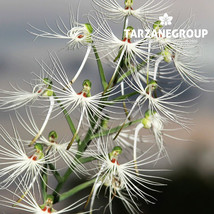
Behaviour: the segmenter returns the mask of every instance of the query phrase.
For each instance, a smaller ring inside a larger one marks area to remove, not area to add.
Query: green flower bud
[[[120,146],[116,146],[111,150],[113,151],[109,153],[109,158],[110,160],[117,159],[119,154],[123,153],[122,152],[122,148]]]
[[[157,89],[158,85],[157,86],[157,81],[153,80],[151,80],[148,85],[150,85],[155,89]]]
[[[148,94],[152,92],[157,89],[158,85],[156,81],[155,80],[151,80],[148,84],[146,89],[146,93]]]
[[[42,152],[43,150],[43,145],[39,143],[36,143],[34,146],[35,149]]]
[[[91,95],[90,91],[91,89],[92,84],[90,80],[84,80],[83,84],[83,88],[82,92],[86,94],[87,97],[90,97]]]
[[[154,21],[153,28],[154,29],[157,31],[160,31],[158,30],[164,26],[162,24],[161,26],[161,21],[159,20],[155,22]]]
[[[94,33],[93,32],[93,29],[90,23],[88,23],[84,24],[84,25],[90,34]]]
[[[49,141],[52,142],[50,141],[55,141],[58,137],[57,133],[55,132],[57,131],[51,131],[48,136]]]
[[[125,5],[127,8],[131,8],[133,5],[133,0],[125,0]]]
[[[53,90],[47,90],[45,93],[46,96],[53,96]]]
[[[47,195],[46,199],[46,203],[51,204],[53,204],[54,200],[54,196],[52,195]]]
[[[144,115],[146,119],[147,117],[147,119],[152,115],[152,111],[151,110],[147,110]]]
[[[128,30],[128,35],[127,39],[131,39],[132,30],[133,32],[134,28],[131,26],[129,26],[125,29]],[[126,31],[124,32],[125,34],[124,38],[126,38],[127,34]]]
[[[166,49],[162,51],[161,54],[164,58],[164,61],[168,63],[170,63],[172,60],[172,53],[169,49],[165,48]]]
[[[84,80],[83,85],[82,83],[83,87],[90,87],[91,89],[92,84],[90,80]]]
[[[145,118],[142,119],[141,123],[143,124],[144,128],[149,129],[150,129],[152,124],[151,125],[151,120],[150,119],[145,117]]]
[[[43,82],[48,85],[52,85],[52,81],[48,78],[44,78],[43,81]]]
[[[119,146],[115,146],[112,150],[112,152],[117,152],[119,154],[123,153],[122,152],[122,148]]]

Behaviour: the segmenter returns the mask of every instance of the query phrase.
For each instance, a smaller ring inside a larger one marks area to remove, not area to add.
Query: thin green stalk
[[[41,184],[41,185],[43,200],[44,201],[45,201],[47,197],[47,185],[48,179],[46,171],[47,172],[45,169],[42,175]]]
[[[62,178],[58,171],[56,170],[54,165],[50,163],[49,164],[48,163],[49,167],[52,171],[52,173],[58,182],[61,182],[62,180]]]
[[[93,49],[96,59],[99,72],[103,88],[104,91],[105,89],[108,85],[108,84],[105,77],[104,71],[99,55],[95,46],[96,45],[91,46],[93,47]]]
[[[103,131],[100,133],[95,134],[91,136],[90,140],[103,136],[105,136],[113,134],[117,132],[121,129],[122,126],[118,126],[114,128],[111,128],[113,129]],[[134,124],[141,122],[142,118],[140,119],[138,119],[127,123],[122,127],[125,128],[126,128]]]
[[[81,184],[77,186],[66,192],[61,194],[59,198],[59,201],[62,201],[72,196],[78,192],[88,187],[93,185],[96,179],[97,178],[95,178],[91,180]]]
[[[76,166],[75,164],[72,168],[68,168],[64,175],[62,176],[61,177],[60,181],[58,181],[58,184],[55,190],[54,191],[53,195],[55,196],[55,203],[59,201],[60,196],[58,194],[61,189],[62,188],[64,184],[67,180],[74,170]],[[96,159],[95,157],[80,158],[80,156],[78,161],[81,163],[91,162],[92,161]]]
[[[42,172],[41,186],[42,190],[43,201],[45,201],[47,197],[47,184],[48,180],[47,171],[48,164],[44,164],[44,170]],[[47,155],[48,155],[50,150],[48,150],[46,154]],[[47,158],[44,159],[47,161]]]
[[[67,180],[74,170],[75,169],[68,168],[68,169],[65,173],[63,177],[61,179],[61,183],[60,181],[55,189],[53,194],[54,198],[54,203],[60,202],[59,201],[59,193],[64,184]]]
[[[87,157],[85,158],[79,158],[79,160],[78,161],[83,164],[89,162],[94,161],[92,160],[96,160],[96,158],[94,157]]]
[[[126,99],[138,94],[139,94],[139,93],[135,91],[135,92],[130,93],[128,94],[122,95],[112,100],[114,101],[118,101]],[[109,105],[110,105],[110,104],[109,103]]]
[[[56,102],[60,104],[60,107],[61,108],[63,112],[67,122],[71,131],[73,135],[76,133],[76,129],[73,123],[73,122],[70,117],[67,111],[62,104],[59,103],[62,103],[61,102],[57,97],[55,93],[54,92],[54,96],[53,94],[54,98],[58,101]],[[78,135],[76,137],[77,142],[79,143],[80,141],[80,139]]]
[[[117,83],[119,83],[123,81],[126,77],[130,76],[133,72],[131,69],[129,70],[122,75],[120,77],[117,81]]]

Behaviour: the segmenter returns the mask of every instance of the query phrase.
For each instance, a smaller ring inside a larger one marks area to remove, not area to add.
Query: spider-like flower
[[[163,134],[164,125],[163,125],[167,120],[155,111],[153,113],[151,110],[147,110],[144,115],[144,117],[141,122],[141,123],[138,124],[135,129],[135,137],[134,142],[133,157],[136,162],[137,158],[137,149],[138,137],[139,131],[143,128],[147,129],[151,129],[154,135],[155,141],[158,147],[158,151],[159,150],[157,159],[159,159],[161,155],[168,158],[170,162],[170,160],[169,157],[164,145],[164,141],[163,137],[164,133]],[[137,164],[136,166],[136,170],[138,170],[137,168]]]
[[[74,169],[74,172],[82,173],[86,173],[84,166],[80,163],[76,157],[78,154],[76,142],[74,143],[73,144],[69,150],[66,149],[69,143],[69,142],[62,140],[61,139],[58,143],[58,136],[56,132],[51,130],[48,136],[48,139],[46,138],[42,135],[40,137],[37,141],[37,143],[39,143],[46,147],[46,151],[47,151],[49,155],[53,155],[53,157],[58,157],[62,158],[66,165],[72,169]],[[26,111],[29,122],[29,125],[17,111],[16,113],[16,117],[20,124],[27,132],[33,136],[35,136],[39,131],[39,129],[32,114],[31,110],[27,111]],[[52,160],[52,164],[53,164],[55,163],[53,162],[58,160],[58,158]],[[30,141],[24,140],[22,140],[23,142],[30,143]]]
[[[103,57],[108,56],[108,57],[112,64],[114,61],[113,65],[115,68],[108,86],[110,86],[113,82],[117,73],[119,72],[120,68],[124,66],[128,69],[132,64],[136,65],[134,64],[142,63],[142,61],[146,61],[146,59],[148,55],[152,56],[156,54],[148,53],[148,43],[146,39],[142,39],[135,41],[131,41],[131,39],[132,33],[134,28],[131,26],[127,26],[124,31],[124,34],[122,40],[116,37],[108,24],[105,20],[101,18],[97,18],[96,22],[97,22],[98,27],[97,34],[93,36],[93,40],[98,50],[102,55],[103,53]],[[108,87],[105,89],[105,93],[107,91]],[[122,66],[122,61],[124,62]]]
[[[136,62],[136,58],[138,57],[142,60],[144,60],[146,56],[147,58],[148,41],[144,39],[139,40],[135,41],[131,41],[131,39],[132,33],[134,28],[131,26],[127,26],[124,30],[124,32],[122,40],[118,38],[114,34],[110,27],[105,19],[98,17],[96,21],[98,27],[97,28],[97,32],[98,33],[93,36],[93,40],[96,46],[100,53],[105,52],[107,52],[106,56],[108,56],[118,65],[121,61],[123,57],[127,57],[128,62]]]
[[[165,29],[160,20],[154,22],[153,26],[152,27],[152,32],[150,40],[151,40],[153,45],[154,45],[162,51],[166,49],[169,49],[173,51],[173,52],[177,52],[187,56],[191,56],[192,54],[192,50],[197,50],[198,46],[199,46],[198,42],[196,38],[190,38],[179,32],[187,32],[192,24],[192,19],[190,18],[178,26],[174,25],[171,30],[172,30],[172,34],[171,36],[167,35],[167,29]]]
[[[184,49],[184,53],[174,51],[172,48],[165,48],[161,53],[157,60],[155,62],[153,79],[157,81],[157,76],[159,65],[161,62],[165,62],[169,64],[168,68],[169,67],[173,64],[174,68],[174,73],[176,73],[180,75],[184,82],[185,82],[191,86],[193,86],[206,91],[206,89],[204,89],[198,84],[203,83],[209,83],[212,79],[205,76],[204,77],[204,72],[200,70],[201,65],[199,65],[198,60],[199,58],[197,53],[196,55],[194,50],[193,49],[191,54],[191,49],[188,49],[188,46],[186,46],[187,49],[186,53]],[[171,80],[173,80],[173,77],[171,77]]]
[[[33,145],[42,133],[44,130],[50,118],[55,103],[54,102],[52,86],[52,81],[51,79],[46,77],[44,78],[41,77],[45,74],[43,72],[42,74],[37,81],[35,85],[32,85],[33,89],[32,92],[25,91],[19,88],[12,87],[16,91],[12,91],[0,90],[0,94],[1,93],[8,96],[1,97],[0,100],[0,109],[9,110],[14,110],[23,106],[26,105],[31,102],[32,103],[38,99],[49,100],[50,103],[48,107],[49,107],[46,117],[42,126],[33,140],[32,140],[30,145]]]
[[[54,207],[53,201],[54,203],[54,197],[51,195],[47,195],[46,199],[45,199],[43,204],[40,205],[39,202],[31,192],[28,192],[28,195],[27,195],[23,198],[21,203],[17,203],[17,202],[10,198],[4,197],[6,196],[1,195],[2,200],[0,200],[0,204],[3,206],[14,210],[14,212],[20,211],[24,211],[28,213],[37,214],[48,214],[52,213],[56,214],[73,213],[77,213],[74,211],[85,203],[85,197],[73,203],[66,207],[59,210],[56,210],[52,207]],[[8,189],[6,190],[10,193],[13,194],[13,198],[18,197],[19,197],[19,195]],[[24,194],[23,190],[21,189],[26,188],[26,184],[22,184],[22,187],[23,188],[19,188],[19,191]],[[80,212],[83,214],[90,213],[86,211],[87,212]]]
[[[124,3],[124,7],[123,7],[115,0],[103,0],[101,1],[97,0],[93,0],[93,2],[100,8],[96,8],[98,12],[102,13],[108,19],[110,19],[118,22],[119,21],[124,19],[129,16],[133,16],[140,20],[144,24],[148,22],[153,20],[160,15],[162,15],[161,12],[162,12],[171,6],[168,1],[166,1],[162,0],[156,3],[155,2],[154,0],[150,1],[150,0],[145,1],[142,6],[137,9],[133,9],[134,0],[125,0]]]
[[[55,71],[52,78],[57,84],[52,85],[55,93],[56,93],[57,100],[60,101],[60,105],[67,110],[68,114],[70,114],[76,109],[80,109],[81,113],[78,124],[76,129],[76,133],[74,135],[70,145],[68,148],[69,149],[76,137],[80,129],[80,127],[83,121],[84,117],[86,118],[88,123],[90,124],[90,121],[96,122],[96,118],[101,119],[107,115],[104,113],[115,113],[112,109],[107,109],[104,107],[112,107],[117,108],[117,106],[112,106],[116,102],[109,100],[110,96],[114,96],[117,92],[112,89],[111,94],[107,93],[104,96],[102,92],[95,95],[91,95],[91,88],[92,84],[90,80],[84,80],[82,86],[83,86],[82,91],[76,92],[71,84],[67,75],[59,60],[51,56],[51,58]],[[52,70],[47,68],[46,73],[52,72]],[[108,117],[116,119],[111,116]]]
[[[205,77],[200,70],[200,67],[198,62],[199,56],[198,50],[199,46],[196,38],[187,38],[181,35],[175,36],[167,37],[162,33],[164,29],[160,21],[156,21],[153,26],[153,29],[157,31],[157,36],[151,38],[149,41],[153,47],[156,46],[161,51],[158,57],[154,60],[155,62],[153,76],[153,80],[157,80],[157,74],[160,63],[164,62],[170,64],[174,63],[176,73],[178,72],[182,79],[186,82],[192,86],[197,86],[195,87],[202,88],[197,84],[202,83],[208,83],[210,79]],[[175,29],[179,32],[180,30],[184,31],[188,31],[190,25],[191,19],[189,19]]]
[[[189,88],[186,89],[180,92],[178,92],[179,88],[180,88],[181,84],[180,84],[168,92],[161,92],[164,94],[157,94],[158,85],[156,81],[152,80],[150,81],[146,87],[144,87],[137,73],[133,75],[133,81],[126,79],[131,88],[132,88],[139,93],[138,97],[136,99],[133,104],[131,109],[124,123],[124,125],[138,104],[139,108],[139,111],[148,101],[148,109],[150,109],[153,113],[153,111],[167,118],[173,122],[177,123],[182,127],[188,129],[188,125],[190,125],[190,118],[183,116],[188,113],[187,110],[190,106],[184,105],[191,102],[198,98],[197,97],[193,99],[185,101],[173,101],[173,99],[180,96],[186,92]],[[118,133],[122,130],[123,126],[122,126],[120,131]]]
[[[41,177],[42,179],[42,173],[45,169],[43,164],[46,164],[49,159],[54,161],[54,157],[51,155],[45,155],[43,151],[43,146],[38,143],[34,145],[34,149],[30,149],[33,151],[26,152],[25,148],[21,139],[17,131],[14,129],[15,138],[12,138],[6,130],[0,125],[1,134],[0,135],[2,139],[5,144],[0,144],[0,151],[1,159],[5,161],[0,164],[0,189],[9,187],[13,183],[14,183],[16,179],[20,179],[20,183],[24,182],[28,188],[27,191],[32,187],[35,182],[38,182],[38,178]]]
[[[52,28],[50,27],[48,23],[46,23],[48,30],[49,31],[41,30],[31,25],[30,25],[31,28],[37,32],[28,31],[37,37],[51,38],[56,39],[63,39],[68,41],[66,46],[70,49],[80,48],[82,46],[90,46],[91,42],[92,42],[91,37],[92,32],[93,34],[93,29],[89,23],[81,24],[76,21],[74,17],[74,15],[70,14],[70,25],[68,28],[61,18],[60,17],[58,22],[57,23],[56,21],[57,25],[58,32]]]
[[[134,214],[140,211],[137,204],[134,199],[137,197],[141,198],[148,203],[153,203],[154,197],[147,191],[156,191],[153,186],[160,186],[165,185],[155,180],[160,180],[164,178],[151,175],[147,173],[154,170],[139,169],[138,173],[136,175],[135,166],[136,162],[132,160],[128,162],[121,164],[118,159],[122,152],[122,148],[119,146],[115,146],[109,153],[108,146],[109,142],[98,142],[98,151],[100,154],[99,156],[95,155],[98,160],[99,165],[97,174],[95,175],[96,179],[93,188],[92,188],[90,209],[92,210],[95,198],[101,187],[106,186],[107,189],[109,189],[109,203],[110,213],[112,213],[112,201],[115,196],[121,200],[129,212]],[[138,166],[143,167],[148,164],[152,163],[156,160],[153,155],[140,160],[145,154],[145,153],[137,159]]]
[[[195,86],[203,90],[207,90],[205,89],[204,89],[198,84],[203,83],[210,83],[212,78],[204,76],[204,72],[201,70],[201,65],[199,65],[198,60],[198,56],[197,58],[193,56],[186,57],[185,55],[179,53],[175,53],[174,56],[172,53],[172,61],[174,64],[176,68],[176,69],[184,81],[193,86]]]
[[[0,109],[7,110],[12,110],[17,109],[26,105],[34,102],[38,99],[42,98],[45,99],[50,98],[50,95],[51,97],[53,93],[51,89],[51,85],[52,83],[50,79],[49,78],[45,78],[39,77],[39,79],[34,81],[36,82],[35,83],[31,83],[32,90],[31,92],[27,91],[24,90],[19,87],[15,87],[13,86],[11,87],[15,90],[13,91],[9,91],[1,89],[0,90],[0,94],[2,94],[5,96],[0,97]]]
[[[91,51],[92,46],[92,39],[93,29],[90,23],[80,24],[76,21],[75,20],[74,15],[70,14],[70,26],[67,28],[61,18],[59,19],[60,23],[57,22],[57,27],[59,32],[58,32],[54,30],[46,23],[47,26],[50,32],[41,30],[31,25],[30,26],[38,32],[34,32],[30,31],[29,32],[37,37],[51,38],[68,40],[67,45],[68,49],[74,49],[78,48],[78,49],[82,46],[88,47],[83,60],[78,70],[75,75],[71,81],[71,83],[74,83],[82,71]]]

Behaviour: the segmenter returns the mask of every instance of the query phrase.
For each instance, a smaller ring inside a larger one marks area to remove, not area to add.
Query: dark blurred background
[[[175,136],[187,139],[185,142],[173,140],[167,140],[166,146],[172,162],[172,166],[166,161],[162,163],[162,167],[172,169],[168,176],[172,181],[168,182],[168,186],[161,189],[163,192],[156,194],[157,202],[154,206],[145,204],[142,207],[144,214],[209,214],[213,213],[214,207],[213,199],[214,191],[214,97],[214,93],[203,93],[198,103],[199,111],[195,114],[193,131],[189,135],[183,131],[175,132]],[[25,0],[0,0],[0,87],[3,89],[10,89],[9,82],[15,85],[23,86],[23,80],[31,81],[31,72],[38,73],[41,69],[35,59],[49,61],[49,51],[53,51],[57,53],[67,71],[71,71],[70,76],[73,76],[72,71],[75,72],[79,66],[84,55],[84,49],[74,52],[70,52],[63,48],[65,45],[65,41],[61,40],[39,38],[33,42],[34,37],[25,30],[30,29],[28,23],[41,29],[47,29],[44,20],[46,19],[51,26],[55,27],[55,20],[60,16],[68,25],[69,11],[70,4],[74,12],[78,5],[79,0],[39,0],[35,1]],[[195,21],[197,28],[205,28],[209,30],[209,34],[206,38],[201,40],[201,45],[202,59],[201,57],[202,70],[212,77],[214,77],[213,69],[214,65],[213,55],[214,57],[214,30],[213,26],[214,20],[214,15],[213,10],[214,4],[213,0],[188,0],[175,0],[174,6],[169,10],[168,14],[178,18],[182,22],[189,17],[190,13],[195,14]],[[94,85],[96,85],[97,71],[94,60],[88,60],[86,65],[88,73],[84,72],[79,81],[89,78],[93,80]],[[49,129],[56,129],[61,136],[70,136],[69,130],[63,118],[59,118],[59,124],[49,124]],[[84,23],[88,20],[84,16],[92,9],[90,0],[81,0],[80,5],[79,21]],[[8,112],[0,111],[0,123],[12,134],[11,125]],[[116,213],[126,213],[120,201],[115,199],[113,204]],[[96,88],[93,88],[93,93],[101,91],[101,88],[99,84]],[[136,0],[135,7],[137,8],[140,4],[141,0]],[[121,32],[117,32],[117,27],[114,25],[113,29],[121,36]],[[15,125],[19,126],[15,118],[12,115]],[[76,84],[75,87],[81,89],[81,84]],[[100,194],[100,201],[102,198],[102,191]],[[124,0],[118,0],[122,4]],[[110,69],[107,65],[105,69]],[[101,209],[98,213],[102,213]]]

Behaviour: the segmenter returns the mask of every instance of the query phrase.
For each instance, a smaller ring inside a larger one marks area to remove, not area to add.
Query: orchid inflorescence
[[[157,169],[157,163],[162,159],[170,159],[165,143],[165,137],[177,138],[166,133],[166,124],[176,124],[182,129],[188,130],[192,122],[188,116],[197,97],[183,100],[182,96],[192,87],[204,90],[200,83],[209,83],[210,79],[203,76],[195,63],[199,44],[196,39],[184,38],[166,38],[162,35],[136,39],[132,38],[134,27],[129,25],[132,18],[141,23],[142,27],[157,31],[167,25],[172,25],[172,17],[167,15],[166,10],[172,4],[168,1],[145,0],[142,6],[136,9],[134,0],[125,0],[124,5],[120,5],[118,0],[92,0],[95,11],[90,12],[86,23],[78,23],[73,13],[70,17],[70,26],[66,26],[61,17],[55,29],[47,24],[47,30],[42,30],[32,25],[28,31],[37,37],[66,40],[65,45],[68,51],[75,51],[81,47],[85,48],[85,55],[79,68],[74,75],[66,71],[56,54],[49,54],[51,65],[44,62],[40,63],[42,71],[30,85],[33,88],[29,91],[12,86],[12,91],[0,89],[0,110],[15,110],[15,114],[19,124],[31,137],[27,139],[20,133],[12,121],[14,136],[10,135],[1,124],[0,129],[1,142],[0,149],[1,162],[0,167],[0,190],[13,194],[12,199],[1,195],[0,204],[8,208],[14,209],[16,213],[25,211],[29,213],[75,213],[77,208],[83,208],[82,213],[104,212],[108,208],[110,213],[114,213],[113,204],[115,198],[121,200],[128,212],[134,214],[142,212],[141,202],[155,203],[155,199],[151,194],[167,183],[167,179],[162,177],[157,173],[168,170]],[[88,78],[81,83],[81,90],[77,89],[75,82],[79,80],[83,73],[90,72],[86,67],[86,61],[94,53],[103,90],[95,95],[92,89],[96,87],[96,82]],[[63,114],[73,135],[68,141],[66,136],[60,139],[57,131],[48,129],[48,124],[58,124],[57,119]],[[55,204],[68,198],[72,199],[74,194],[91,186],[91,191],[81,199],[74,202],[60,210],[56,210]],[[62,193],[62,188],[73,173],[79,177],[83,175],[90,179]],[[105,189],[105,195],[109,198],[104,210],[96,206],[96,199],[101,189]],[[42,125],[38,125],[33,109],[42,105],[46,110]],[[112,21],[123,26],[122,38],[118,37],[108,24]],[[112,67],[112,72],[108,73],[104,70],[103,59]],[[18,110],[25,106],[27,118],[26,120]],[[54,177],[58,183],[54,188],[50,181]],[[191,22],[187,21],[181,26],[188,29]],[[150,136],[144,135],[142,130],[150,130]],[[42,196],[43,201],[37,199],[37,193]],[[59,160],[63,160],[63,167],[59,167]],[[47,137],[44,131],[50,131]],[[67,169],[63,176],[62,169]],[[76,117],[79,123],[73,122]],[[106,80],[110,74],[110,81]]]

